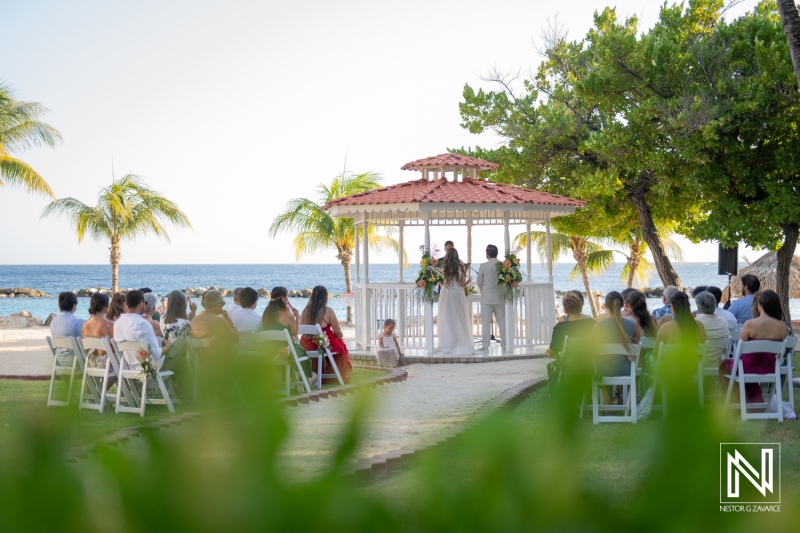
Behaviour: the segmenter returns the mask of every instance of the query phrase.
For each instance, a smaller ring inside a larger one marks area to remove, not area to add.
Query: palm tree
[[[603,272],[613,264],[613,250],[605,250],[601,242],[593,242],[587,237],[556,233],[552,233],[551,237],[553,261],[562,256],[571,253],[576,262],[575,266],[568,276],[572,280],[580,276],[583,282],[593,316],[598,316],[598,310],[593,299],[589,281],[589,273],[597,275]],[[513,242],[515,246],[522,248],[527,246],[527,238],[531,237],[531,244],[535,247],[542,262],[546,261],[547,253],[547,240],[546,233],[542,231],[531,231],[530,234],[522,233],[516,236]]]
[[[355,242],[354,221],[350,218],[335,218],[322,208],[327,202],[343,197],[379,188],[381,179],[379,175],[371,172],[358,174],[345,171],[335,177],[330,184],[320,184],[317,188],[319,202],[304,198],[296,198],[289,201],[284,212],[275,217],[269,229],[269,237],[275,237],[278,233],[286,231],[296,232],[293,244],[296,260],[304,255],[313,254],[326,249],[334,248],[337,252],[336,257],[343,266],[347,293],[352,291],[351,272],[351,263]],[[379,233],[375,227],[369,226],[368,235],[370,246],[378,250],[390,248],[396,251],[400,248],[398,242],[389,236]],[[352,323],[352,308],[347,306],[347,321]]]
[[[25,162],[12,156],[13,152],[43,145],[54,147],[58,141],[62,140],[60,133],[51,126],[38,119],[49,110],[39,103],[17,101],[13,97],[10,87],[0,80],[0,188],[7,183],[16,186],[20,186],[29,192],[54,197],[53,193],[46,181]]]
[[[623,268],[621,275],[621,280],[627,283],[627,287],[632,288],[635,284],[642,288],[655,271],[654,267],[647,259],[645,255],[648,250],[648,246],[642,235],[641,229],[637,228],[629,233],[626,239],[616,241],[626,246],[628,252],[614,250],[626,258],[626,264]],[[682,251],[680,247],[667,231],[661,231],[661,239],[668,257],[672,260],[682,261]]]
[[[73,198],[64,198],[53,201],[43,210],[42,219],[52,214],[64,215],[75,224],[79,244],[87,234],[96,241],[110,241],[110,254],[112,293],[118,290],[118,269],[121,257],[120,248],[122,240],[130,240],[152,234],[170,241],[163,223],[170,223],[177,227],[191,227],[189,220],[176,204],[149,188],[141,178],[133,174],[128,174],[101,190],[96,207],[89,206]]]

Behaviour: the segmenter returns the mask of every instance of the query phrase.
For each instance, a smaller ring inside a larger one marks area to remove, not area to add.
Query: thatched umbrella
[[[732,277],[731,284],[734,296],[741,295],[742,286],[740,276],[751,274],[756,276],[760,282],[760,287],[763,291],[764,289],[776,290],[777,282],[777,254],[774,252],[770,252],[747,266],[739,270],[739,275]],[[789,298],[800,298],[800,257],[796,255],[792,258],[790,270],[789,293]],[[727,286],[723,293],[722,301],[725,302],[728,300]]]

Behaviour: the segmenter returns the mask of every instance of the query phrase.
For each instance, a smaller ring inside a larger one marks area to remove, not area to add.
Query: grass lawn
[[[588,494],[620,506],[645,507],[653,502],[643,502],[641,496],[657,470],[668,480],[682,477],[681,464],[677,462],[666,468],[659,462],[667,455],[665,443],[669,437],[659,411],[636,425],[622,423],[593,425],[590,414],[585,415],[568,437],[559,437],[550,415],[551,401],[548,389],[544,385],[512,409],[492,415],[454,440],[442,444],[423,458],[421,463],[369,484],[365,491],[390,503],[402,525],[410,530],[425,529],[418,519],[420,506],[427,494],[440,493],[440,489],[431,489],[432,479],[437,486],[450,487],[449,491],[465,490],[467,494],[478,494],[485,487],[496,484],[494,489],[485,488],[483,494],[499,493],[498,486],[506,487],[514,484],[515,469],[501,461],[492,450],[511,455],[518,453],[517,460],[530,461],[532,466],[519,469],[554,480],[553,492],[563,483],[574,494]],[[726,431],[740,442],[780,442],[782,447],[782,476],[784,500],[800,495],[800,429],[797,421],[749,421],[744,423],[732,415]],[[707,449],[703,459],[698,461],[707,471],[695,478],[695,483],[709,485],[710,511],[714,515],[713,502],[718,485],[718,442],[706,437],[697,439],[697,446]],[[680,435],[681,428],[673,426],[671,438],[692,440],[692,434]],[[536,482],[521,482],[519,492],[531,491]],[[690,483],[694,473],[690,473],[676,483]],[[507,447],[502,438],[514,440],[515,444]],[[575,454],[565,459],[563,454]]]
[[[50,380],[35,381],[6,379],[0,379],[0,447],[20,420],[39,420],[43,423],[56,424],[60,421],[65,423],[68,431],[70,444],[76,446],[91,443],[102,437],[110,435],[121,429],[141,425],[171,416],[166,406],[160,405],[148,405],[144,417],[128,413],[115,414],[113,405],[107,406],[102,414],[93,410],[77,410],[77,390],[80,386],[80,381],[73,385],[73,403],[68,407],[46,407]],[[357,384],[379,376],[382,372],[354,367],[350,384]],[[179,404],[174,406],[179,414],[193,409]],[[57,387],[58,398],[62,398],[67,389]]]

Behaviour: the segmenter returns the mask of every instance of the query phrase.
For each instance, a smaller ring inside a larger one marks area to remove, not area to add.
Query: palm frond
[[[20,160],[7,155],[0,155],[0,186],[4,186],[5,182],[15,186],[20,186],[29,192],[33,193],[42,194],[54,198],[53,192],[45,180],[32,168],[26,163]]]
[[[598,275],[604,272],[614,264],[614,250],[598,250],[588,253],[586,260],[586,265],[587,271],[593,274]]]

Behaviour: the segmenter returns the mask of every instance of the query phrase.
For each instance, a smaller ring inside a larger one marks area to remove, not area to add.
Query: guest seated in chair
[[[112,295],[110,302],[109,309],[105,317],[113,322],[115,322],[122,314],[127,312],[125,301],[125,294],[121,292],[117,292]]]
[[[695,297],[695,301],[697,308],[696,322],[704,327],[706,339],[728,339],[730,336],[727,320],[721,316],[715,314],[716,307],[716,299],[712,293],[708,291],[699,292]],[[704,366],[711,366],[716,367],[727,354],[722,352],[724,349],[717,348],[715,349],[709,349],[706,353]]]
[[[262,318],[255,310],[259,298],[256,290],[250,287],[241,288],[238,297],[240,305],[238,309],[229,312],[230,319],[238,332],[258,332],[261,328],[262,322]]]
[[[593,330],[593,335],[600,343],[621,344],[627,351],[632,343],[639,343],[641,332],[635,321],[621,316],[623,305],[622,295],[615,290],[607,294],[605,298],[606,318],[595,323]],[[595,358],[597,374],[601,376],[623,376],[630,373],[630,358],[622,354]],[[603,388],[606,405],[610,403],[610,396],[608,388]]]
[[[55,338],[60,337],[82,337],[81,331],[84,324],[84,320],[74,316],[78,300],[75,293],[67,291],[59,294],[58,301],[60,314],[52,319],[50,326],[51,336]],[[70,365],[74,356],[72,350],[60,349],[56,349],[60,365]]]
[[[343,334],[334,311],[327,306],[328,292],[324,286],[317,286],[312,289],[312,294],[304,310],[300,316],[300,324],[317,324],[321,326],[323,333],[327,336],[334,359],[344,382],[349,383],[352,371],[352,365],[349,357],[349,353],[343,340]],[[311,337],[304,335],[300,344],[308,351],[317,350],[317,345]],[[323,383],[329,382],[333,383],[337,382],[335,378],[324,378]]]
[[[757,306],[759,316],[746,321],[738,338],[743,341],[758,340],[765,340],[784,341],[787,335],[787,327],[780,298],[776,292],[771,290],[763,290],[756,298],[753,294],[753,301]],[[744,354],[741,359],[745,373],[756,374],[764,374],[773,372],[775,365],[775,354],[765,353]],[[746,399],[747,403],[760,403],[764,402],[760,383],[746,383],[745,387]],[[726,391],[728,386],[728,379],[723,375],[732,373],[734,359],[727,359],[720,365],[720,379],[722,390]],[[735,390],[732,401],[738,402],[738,391]]]
[[[217,290],[209,290],[203,295],[202,304],[204,308],[204,312],[193,319],[191,323],[192,335],[199,339],[212,338],[214,343],[213,352],[221,351],[228,352],[238,343],[239,337],[236,329],[227,313],[223,308],[225,304],[222,294]]]
[[[567,336],[571,339],[578,337],[584,337],[590,335],[595,324],[593,320],[582,313],[583,306],[583,302],[576,291],[568,291],[562,298],[562,305],[566,313],[563,320],[556,324],[552,333],[550,346],[547,351],[548,355],[554,358],[558,357],[563,351],[564,344],[564,340]]]
[[[286,330],[294,342],[294,346],[299,358],[306,357],[307,352],[301,345],[297,343],[297,336],[299,316],[299,312],[291,306],[288,297],[288,292],[286,288],[279,286],[273,288],[270,294],[271,298],[261,318],[261,323],[263,331],[279,331]],[[304,372],[309,379],[312,385],[316,382],[317,376],[312,370],[312,361],[308,360],[300,362]]]
[[[80,335],[85,338],[113,338],[114,327],[114,323],[106,318],[110,302],[108,295],[101,293],[96,293],[91,297],[89,311],[90,317],[84,324]],[[97,350],[87,354],[86,364],[88,368],[100,368],[104,369],[106,367],[108,354],[102,350]],[[109,387],[116,380],[109,380]]]

